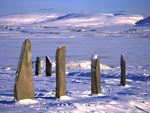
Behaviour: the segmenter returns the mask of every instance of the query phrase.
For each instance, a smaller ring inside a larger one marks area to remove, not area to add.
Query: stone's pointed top
[[[28,39],[27,39],[23,42],[27,43],[31,43],[32,42]]]
[[[38,56],[37,59],[38,59],[42,58]]]
[[[121,60],[124,60],[125,62],[125,55],[122,54],[121,56]]]
[[[26,39],[23,43],[23,48],[26,49],[32,48],[31,47],[31,41],[28,39]],[[25,48],[25,47],[26,47],[27,48]]]
[[[28,41],[31,42],[29,41],[31,40],[27,39],[24,41]]]
[[[50,56],[46,56],[46,76],[52,76],[52,62],[49,57]]]
[[[46,55],[46,58],[50,61],[48,62],[52,63],[52,61],[49,57],[49,56]]]
[[[121,53],[121,57],[124,57],[126,55],[122,54]]]
[[[93,55],[91,59],[94,60],[98,59],[98,55],[94,54],[96,55]]]
[[[65,48],[65,46],[63,44],[61,47],[60,45],[57,49]]]

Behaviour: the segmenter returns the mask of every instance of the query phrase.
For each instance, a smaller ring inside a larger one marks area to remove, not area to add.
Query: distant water
[[[98,54],[100,57],[100,61],[104,64],[111,66],[119,66],[120,59],[120,55],[123,54],[126,56],[127,64],[132,66],[135,65],[135,66],[140,65],[149,65],[150,63],[150,54],[149,50],[150,46],[149,41],[150,43],[150,38],[146,37],[112,37],[90,38],[86,38],[80,37],[82,38],[69,38],[63,39],[59,38],[43,39],[31,39],[32,47],[33,59],[34,61],[37,56],[41,56],[44,60],[45,56],[45,55],[49,55],[52,59],[53,60],[55,60],[55,53],[58,46],[65,45],[67,49],[67,60],[71,61],[82,60],[90,60],[91,56],[94,54]],[[0,66],[7,66],[16,67],[18,63],[19,58],[22,45],[22,44],[25,39],[16,39],[1,38],[0,41]]]

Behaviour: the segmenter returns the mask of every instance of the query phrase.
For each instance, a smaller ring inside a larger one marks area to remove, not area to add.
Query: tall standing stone
[[[125,58],[122,54],[121,57],[120,61],[121,73],[121,85],[125,86],[126,84],[126,63]]]
[[[91,93],[93,94],[97,94],[101,93],[101,89],[100,76],[100,64],[98,55],[93,55],[91,59]]]
[[[35,73],[36,75],[40,75],[41,73],[41,58],[39,57],[37,57],[36,62],[36,69]]]
[[[16,78],[14,88],[14,96],[15,100],[20,101],[18,100],[27,99],[34,99],[34,85],[32,73],[32,57],[31,48],[31,44],[29,39],[28,39],[24,41],[21,52],[20,59],[19,58],[18,68],[16,74]]]
[[[48,56],[46,56],[46,76],[52,76],[52,62]]]
[[[63,47],[59,47],[56,52],[56,98],[60,98],[61,96],[66,95],[66,76],[65,72],[66,68],[65,70],[66,66],[65,68],[66,64],[66,50],[65,46],[61,46]]]

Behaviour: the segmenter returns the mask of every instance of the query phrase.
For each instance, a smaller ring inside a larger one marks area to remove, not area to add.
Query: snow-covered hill
[[[35,23],[46,22],[47,25],[49,21],[50,23],[48,24],[59,25],[76,26],[83,26],[81,27],[90,26],[94,26],[101,27],[105,26],[122,25],[129,24],[133,25],[134,24],[138,21],[144,18],[140,15],[118,15],[109,13],[99,14],[80,13],[78,14],[74,13],[70,14],[60,14],[42,13],[26,13],[24,14],[19,14],[7,16],[1,16],[0,19],[0,24],[14,25],[23,24],[31,24]]]
[[[19,37],[20,38],[23,36],[31,38],[35,38],[33,37],[39,38],[43,37],[48,38],[66,38],[87,37],[94,37],[107,36],[105,37],[113,36],[117,36],[115,37],[122,36],[128,36],[129,34],[135,36],[140,35],[144,36],[146,35],[150,35],[148,30],[139,29],[139,28],[135,31],[129,32],[127,31],[132,31],[129,29],[135,29],[135,23],[140,20],[144,18],[143,17],[142,15],[129,14],[115,13],[116,14],[108,13],[101,13],[97,14],[85,13],[74,13],[66,14],[46,13],[25,13],[23,14],[18,14],[10,15],[0,16],[0,35],[4,37],[8,37],[13,34],[15,38]]]
[[[137,26],[150,26],[150,16],[148,17],[143,19],[135,23]]]

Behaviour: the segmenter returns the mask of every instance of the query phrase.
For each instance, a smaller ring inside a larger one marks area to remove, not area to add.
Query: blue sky
[[[53,9],[52,12],[66,13],[81,12],[102,13],[110,13],[120,11],[125,11],[129,13],[141,14],[145,16],[150,16],[150,9],[149,4],[150,6],[150,0],[0,0],[0,15],[7,14],[15,13],[28,12],[33,12],[38,11],[41,9]]]

